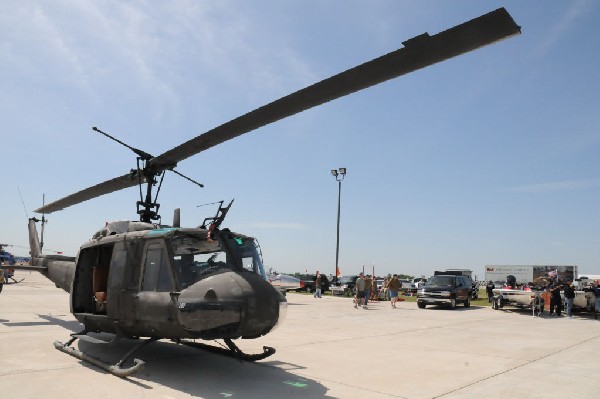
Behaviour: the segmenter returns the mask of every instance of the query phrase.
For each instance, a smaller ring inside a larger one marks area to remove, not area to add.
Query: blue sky
[[[26,215],[18,192],[20,188],[28,214],[41,205],[44,192],[48,203],[94,184],[124,174],[136,165],[133,153],[90,130],[93,125],[155,156],[235,117],[320,80],[401,47],[401,42],[424,32],[434,34],[504,5],[522,29],[521,35],[351,95],[252,132],[179,163],[178,171],[206,184],[202,190],[169,173],[159,196],[163,221],[170,223],[173,208],[181,207],[183,224],[194,226],[216,211],[199,204],[236,198],[225,225],[259,239],[267,266],[282,272],[307,271],[335,272],[337,187],[329,169],[349,168],[342,186],[340,265],[343,275],[374,265],[377,274],[394,272],[425,276],[442,267],[471,268],[482,278],[485,264],[577,264],[582,272],[600,274],[600,157],[600,79],[600,3],[592,1],[252,1],[93,2],[85,1],[24,2],[3,1],[0,14],[0,90],[3,160],[0,242],[26,246]],[[135,219],[136,187],[80,204],[49,216],[45,246],[75,255],[79,246],[108,220]]]

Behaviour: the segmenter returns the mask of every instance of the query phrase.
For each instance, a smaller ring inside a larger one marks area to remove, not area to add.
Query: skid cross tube
[[[112,374],[121,378],[124,378],[142,369],[145,363],[141,360],[136,358],[132,361],[135,363],[131,367],[123,368],[122,366],[133,354],[143,347],[157,340],[157,338],[150,338],[142,342],[141,342],[129,351],[114,365],[109,364],[99,359],[86,354],[71,346],[78,338],[77,336],[73,336],[66,344],[56,340],[54,343],[55,348],[78,359],[92,364]]]

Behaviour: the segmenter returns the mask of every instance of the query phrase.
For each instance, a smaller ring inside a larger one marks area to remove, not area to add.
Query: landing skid
[[[125,354],[118,362],[113,365],[107,363],[99,359],[86,354],[71,346],[77,339],[82,339],[93,343],[108,344],[106,345],[114,344],[119,337],[115,336],[114,340],[110,342],[101,341],[87,335],[86,331],[71,335],[71,339],[65,343],[58,341],[54,341],[55,348],[76,358],[94,365],[120,378],[124,378],[142,369],[145,363],[141,359],[133,358],[134,365],[127,368],[123,368],[123,364],[137,351],[147,345],[158,340],[158,338],[150,338],[141,342]],[[271,347],[263,346],[263,352],[255,354],[246,354],[230,339],[223,339],[228,348],[214,346],[191,341],[178,340],[174,342],[195,348],[204,350],[224,355],[251,362],[261,360],[274,354],[276,350]]]
[[[234,357],[238,359],[252,362],[264,359],[274,354],[276,349],[267,346],[263,346],[263,352],[255,354],[246,354],[230,339],[223,339],[228,348],[224,348],[191,341],[179,341],[178,343],[188,346],[220,354],[227,356]]]
[[[86,354],[70,346],[79,338],[96,343],[100,340],[96,340],[86,335],[88,333],[84,332],[77,334],[73,334],[71,339],[66,344],[55,340],[54,344],[55,348],[74,357],[92,364],[118,377],[124,378],[142,369],[145,363],[142,360],[135,358],[133,366],[126,368],[122,367],[125,362],[137,351],[148,344],[156,341],[158,338],[150,338],[138,344],[124,355],[118,362],[113,365],[111,365],[101,360]],[[109,342],[101,342],[105,344],[111,344],[115,341]]]

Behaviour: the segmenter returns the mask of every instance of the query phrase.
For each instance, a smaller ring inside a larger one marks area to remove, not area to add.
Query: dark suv
[[[457,304],[463,303],[465,307],[470,307],[472,291],[473,289],[471,281],[467,276],[455,275],[435,275],[429,279],[425,285],[417,291],[417,306],[422,309],[429,305],[449,304],[452,309],[456,308]]]

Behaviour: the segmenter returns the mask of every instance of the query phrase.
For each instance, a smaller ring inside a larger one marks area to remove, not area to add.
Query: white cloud
[[[547,50],[555,44],[565,32],[569,30],[572,24],[575,23],[577,19],[586,14],[586,13],[590,6],[593,6],[593,2],[589,0],[578,0],[570,3],[569,7],[562,17],[554,26],[550,31],[545,40],[540,47],[542,49]]]
[[[515,187],[507,189],[506,191],[532,193],[537,193],[557,191],[565,191],[582,190],[590,188],[599,187],[600,185],[600,180],[595,180],[591,179],[589,180],[576,180],[553,182],[539,183]]]
[[[204,108],[216,83],[220,92],[231,93],[233,88],[245,86],[239,101],[252,101],[262,93],[276,93],[273,98],[292,87],[302,87],[296,82],[313,82],[309,67],[288,43],[284,33],[266,42],[270,27],[259,24],[255,15],[251,15],[253,8],[227,2],[198,2],[194,1],[156,2],[137,1],[127,2],[112,1],[100,2],[61,0],[47,3],[9,3],[3,10],[0,21],[5,33],[0,40],[1,69],[5,78],[20,86],[35,87],[53,97],[48,101],[61,102],[93,103],[97,108],[131,106],[135,104],[149,116],[156,119],[181,112],[183,107],[191,103],[198,109]],[[106,97],[115,99],[113,104],[106,104]],[[244,73],[240,74],[240,65],[244,66]],[[285,75],[272,71],[285,71]]]

